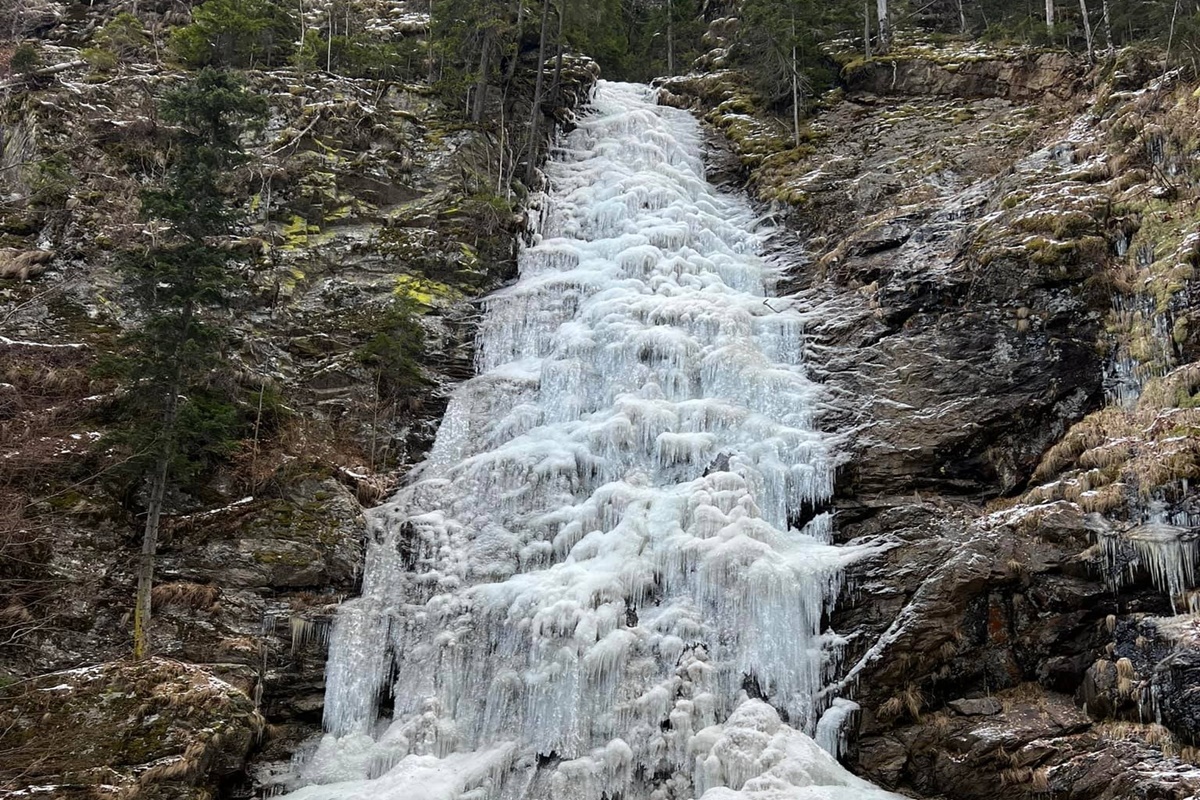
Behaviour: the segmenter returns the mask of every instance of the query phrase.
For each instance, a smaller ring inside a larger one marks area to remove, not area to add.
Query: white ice
[[[297,799],[643,800],[891,797],[848,774],[806,734],[814,732],[833,658],[820,624],[838,590],[842,567],[860,552],[830,546],[830,516],[814,512],[832,495],[835,453],[812,419],[820,393],[800,364],[805,316],[782,300],[766,303],[775,277],[759,255],[764,237],[744,200],[719,194],[704,179],[700,128],[688,113],[658,106],[647,87],[602,83],[591,112],[563,142],[551,161],[541,234],[521,254],[519,282],[489,298],[478,342],[478,377],[461,386],[450,403],[433,451],[414,482],[373,514],[362,597],[343,605],[332,632],[324,738],[304,764]]]

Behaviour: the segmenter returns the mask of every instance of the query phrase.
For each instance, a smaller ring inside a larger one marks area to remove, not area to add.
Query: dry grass
[[[953,726],[953,719],[950,713],[943,710],[935,712],[924,717],[923,722],[925,728],[931,731],[939,738],[944,737],[950,730]]]
[[[1108,721],[1096,724],[1095,731],[1108,740],[1136,742],[1159,750],[1167,757],[1181,757],[1185,750],[1190,750],[1189,757],[1194,757],[1196,748],[1183,748],[1170,730],[1158,723],[1141,723],[1121,721]]]
[[[209,611],[215,606],[220,595],[220,588],[211,584],[200,584],[183,582],[156,585],[151,592],[152,609],[160,610],[172,607],[193,610]]]
[[[904,689],[881,704],[878,711],[880,717],[887,720],[895,720],[905,715],[913,721],[919,721],[921,717],[921,711],[925,702],[923,694],[916,685],[909,683]]]
[[[1018,786],[1030,784],[1032,782],[1033,770],[1027,767],[1011,767],[1005,769],[1000,772],[1000,780],[1002,786]]]
[[[1200,365],[1192,364],[1148,382],[1138,403],[1132,410],[1113,406],[1090,414],[1074,426],[1043,457],[1033,476],[1040,483],[1021,498],[1027,505],[1063,500],[1077,504],[1083,511],[1113,514],[1128,504],[1171,489],[1179,490],[1183,481],[1200,477],[1200,403],[1194,394],[1200,387]]]

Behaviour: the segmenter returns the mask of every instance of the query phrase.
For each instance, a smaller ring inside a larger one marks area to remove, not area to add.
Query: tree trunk
[[[794,146],[799,149],[800,143],[800,99],[797,44],[795,40],[796,32],[795,17],[794,12],[791,19],[791,31],[793,42],[791,53],[792,93],[794,137]]]
[[[957,0],[957,8],[960,20],[960,34],[965,34],[967,31],[967,23],[965,15],[965,5],[964,0]]]
[[[878,34],[878,44],[877,51],[881,54],[886,54],[890,49],[892,34],[888,8],[888,0],[877,0]]]
[[[675,74],[674,55],[674,37],[673,14],[673,4],[672,0],[667,0],[667,48],[668,74],[672,76]]]
[[[1170,59],[1175,29],[1180,6],[1179,0],[1175,0],[1170,26],[1164,66],[1164,75],[1170,68]]]
[[[158,531],[169,464],[169,454],[165,449],[169,446],[164,442],[164,451],[159,457],[153,475],[142,546],[139,559],[138,580],[134,618],[134,660],[141,660],[149,654],[149,639],[148,630],[151,619],[153,577]]]
[[[134,658],[139,660],[148,656],[150,651],[149,628],[151,622],[153,577],[158,533],[170,462],[174,454],[178,401],[183,379],[183,361],[178,356],[164,403],[160,450],[154,467],[139,563],[134,618]],[[190,301],[182,308],[180,334],[176,355],[188,339],[193,311]]]
[[[1047,30],[1052,33],[1055,22],[1055,11],[1054,0],[1045,0],[1045,15]]]
[[[1088,9],[1086,5],[1086,0],[1079,0],[1081,14],[1084,30],[1088,63],[1092,64],[1094,60],[1093,38]]]
[[[471,115],[472,122],[477,123],[481,122],[486,109],[486,103],[488,92],[488,76],[490,65],[490,57],[492,46],[492,33],[490,29],[484,32],[481,43],[481,51],[474,100],[474,104]]]
[[[531,185],[533,180],[540,148],[538,139],[544,81],[544,70],[550,0],[543,0],[536,80],[531,113],[530,130],[529,157],[527,164],[525,177],[527,185]]]
[[[870,11],[869,0],[864,0],[864,57],[869,60],[872,54],[871,49],[871,38]]]
[[[434,4],[433,0],[429,0],[429,17],[427,43],[428,80],[431,85],[435,80],[434,35]]]
[[[515,37],[516,41],[515,50],[513,57],[509,64],[504,77],[504,84],[506,88],[513,80],[520,57],[522,36],[522,28],[525,4],[522,0],[518,0],[517,5],[517,13],[515,27],[516,32]]]
[[[1109,0],[1102,0],[1102,10],[1103,24],[1106,40],[1107,50],[1107,54],[1110,60],[1114,52],[1114,44],[1111,25]]]
[[[559,103],[561,99],[561,81],[564,52],[564,22],[567,0],[560,0],[558,11],[558,27],[556,37],[556,62],[553,82],[555,103]]]

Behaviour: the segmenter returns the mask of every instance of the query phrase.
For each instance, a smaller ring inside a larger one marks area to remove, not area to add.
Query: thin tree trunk
[[[967,23],[965,15],[965,7],[964,0],[957,0],[957,8],[960,19],[960,34],[965,34],[967,31]]]
[[[673,4],[672,0],[667,0],[667,48],[668,74],[672,76],[675,74],[674,53],[674,36],[673,13]]]
[[[427,41],[427,57],[429,73],[429,83],[434,83],[435,79],[434,37],[434,4],[433,0],[429,0],[429,17]]]
[[[513,57],[509,64],[504,77],[504,84],[506,88],[514,78],[521,51],[522,29],[524,10],[525,6],[523,0],[518,0],[517,5],[517,14],[515,28],[516,33],[515,38],[516,42]]]
[[[486,109],[486,103],[488,91],[488,76],[490,65],[490,55],[492,47],[492,32],[490,29],[484,32],[481,43],[481,50],[474,101],[471,117],[472,122],[477,123],[481,122]]]
[[[504,167],[506,140],[505,115],[505,104],[502,99],[500,106],[500,115],[498,137],[499,141],[498,150],[498,173],[496,189],[495,195],[500,197],[504,190]]]
[[[149,638],[148,631],[151,619],[153,577],[158,531],[165,491],[166,480],[170,456],[164,451],[158,458],[153,475],[146,522],[139,562],[137,591],[134,616],[134,660],[142,660],[149,654]]]
[[[1180,5],[1179,0],[1175,0],[1170,26],[1164,68],[1164,75],[1169,69],[1171,51],[1173,44],[1174,32],[1177,20]]]
[[[170,462],[173,455],[178,402],[183,380],[182,361],[177,357],[164,406],[160,448],[152,479],[142,546],[139,559],[138,580],[134,616],[134,659],[140,660],[148,656],[150,650],[149,631],[152,615],[152,599],[153,577],[158,534]],[[193,311],[190,302],[183,307],[179,343],[179,348],[188,338]]]
[[[1088,9],[1086,5],[1086,0],[1079,0],[1081,15],[1083,23],[1087,53],[1088,64],[1092,64],[1094,60],[1093,38]]]
[[[864,57],[869,60],[872,54],[871,49],[871,37],[870,14],[870,9],[869,0],[864,0]]]
[[[791,54],[792,90],[794,141],[794,146],[799,149],[800,143],[800,114],[798,60],[797,45],[795,40],[796,34],[795,16],[793,12],[791,20],[791,31],[793,42]]]
[[[1045,15],[1047,30],[1052,33],[1055,22],[1055,11],[1054,0],[1045,0]]]
[[[1106,40],[1108,58],[1112,58],[1114,51],[1114,44],[1110,16],[1110,10],[1109,0],[1102,0],[1102,10],[1103,24]]]
[[[526,171],[526,184],[532,184],[540,148],[538,140],[542,98],[544,83],[544,70],[550,0],[543,0],[536,80],[531,113],[529,155]]]
[[[561,103],[561,81],[564,53],[564,22],[567,0],[560,0],[558,11],[558,26],[556,38],[556,62],[553,82],[555,103]]]
[[[877,49],[880,54],[886,54],[890,48],[892,34],[888,8],[888,0],[877,0],[878,34],[878,45]]]

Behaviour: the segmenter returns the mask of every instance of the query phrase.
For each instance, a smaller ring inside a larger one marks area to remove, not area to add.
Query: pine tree
[[[150,486],[139,567],[134,620],[134,657],[147,656],[154,562],[161,514],[167,486],[187,470],[199,450],[222,446],[222,432],[233,425],[232,411],[208,397],[203,384],[218,358],[221,329],[210,322],[213,311],[225,305],[237,281],[228,269],[229,255],[213,241],[230,233],[235,219],[220,185],[223,177],[240,161],[239,135],[246,120],[265,111],[263,99],[247,94],[230,74],[206,69],[187,84],[169,93],[161,104],[161,120],[176,126],[173,138],[175,157],[163,186],[143,192],[142,216],[165,223],[168,231],[147,252],[128,255],[120,265],[144,322],[127,337],[135,354],[126,361],[126,372],[135,378],[131,411],[141,423],[130,436]]]
[[[815,0],[746,0],[743,4],[739,39],[733,53],[736,63],[755,79],[757,87],[769,104],[792,108],[794,134],[799,137],[799,121],[812,88],[830,80],[827,63],[820,51],[818,43],[827,30],[839,30],[852,23],[858,10],[848,5],[826,3]]]

